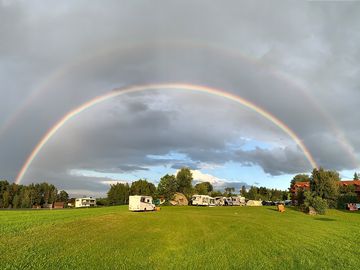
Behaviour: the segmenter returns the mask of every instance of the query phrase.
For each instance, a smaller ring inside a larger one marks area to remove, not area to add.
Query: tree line
[[[51,184],[45,183],[40,183],[27,185],[20,185],[13,183],[10,184],[7,180],[0,180],[0,208],[31,208],[35,206],[40,206],[48,204],[52,204],[57,201],[66,203],[69,198],[68,194],[63,190],[59,192],[55,186]]]
[[[218,190],[214,190],[214,187],[208,182],[204,182],[198,183],[193,187],[193,177],[189,168],[183,168],[175,175],[171,175],[167,174],[161,178],[157,188],[154,184],[150,183],[143,179],[134,182],[130,185],[126,183],[118,183],[111,185],[106,197],[98,201],[103,205],[118,205],[127,204],[129,195],[148,195],[154,198],[163,198],[167,201],[171,200],[176,192],[183,193],[189,200],[193,194],[208,195],[213,197],[222,196],[234,196],[236,195],[234,187],[225,187],[224,192]],[[264,187],[257,187],[253,186],[247,191],[244,185],[238,194],[240,194],[248,199],[263,200],[271,200],[276,201],[288,199],[289,195],[289,192],[275,189],[271,189]]]

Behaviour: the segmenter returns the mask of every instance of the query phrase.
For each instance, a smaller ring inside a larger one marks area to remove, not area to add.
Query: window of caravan
[[[145,198],[143,197],[141,197],[140,201],[143,202],[145,202]]]

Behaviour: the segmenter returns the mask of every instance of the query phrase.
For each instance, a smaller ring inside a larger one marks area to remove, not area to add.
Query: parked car
[[[262,205],[265,206],[273,206],[276,204],[272,201],[262,201]]]
[[[291,206],[292,205],[292,201],[290,200],[286,200],[284,202],[286,207],[287,206]]]

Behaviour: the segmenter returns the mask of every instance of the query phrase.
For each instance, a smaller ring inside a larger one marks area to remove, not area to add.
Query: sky
[[[26,184],[47,181],[73,195],[105,196],[110,184],[118,182],[131,182],[143,177],[156,184],[164,174],[175,174],[182,167],[192,168],[195,182],[210,181],[218,190],[230,186],[238,189],[243,185],[287,189],[294,174],[311,172],[313,167],[306,150],[318,166],[338,171],[343,179],[351,179],[355,171],[360,172],[360,18],[360,2],[342,1],[97,1],[90,4],[86,1],[0,1],[0,179]],[[77,112],[54,131],[18,178],[22,168],[41,140],[64,116],[90,100],[115,92],[120,94]],[[121,92],[135,86],[142,87],[143,91]],[[200,87],[215,89],[217,93],[206,91],[196,91]],[[189,90],[169,85],[191,85]],[[145,87],[154,84],[162,87]]]

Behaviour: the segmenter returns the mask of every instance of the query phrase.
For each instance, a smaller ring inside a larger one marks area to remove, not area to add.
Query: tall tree
[[[173,196],[178,189],[178,184],[175,176],[166,174],[166,175],[161,178],[157,188],[157,193],[164,196],[166,201],[167,201],[171,200]]]
[[[246,188],[244,185],[241,187],[240,194],[241,196],[246,197],[247,197],[247,193]]]
[[[234,191],[235,193],[235,188],[233,187],[225,187],[224,191],[225,189],[225,195],[228,196],[232,196],[233,194]]]
[[[315,168],[312,173],[310,184],[311,190],[314,196],[318,196],[326,200],[327,200],[329,207],[335,207],[337,198],[339,194],[339,183],[340,179],[339,174],[335,171],[327,171],[322,168],[318,169]]]
[[[207,195],[211,192],[213,191],[213,187],[210,182],[201,182],[203,183],[199,183],[195,185],[195,190],[198,194],[203,195]]]
[[[154,184],[153,183],[149,183],[148,181],[143,179],[139,179],[131,184],[130,193],[132,195],[143,195],[154,196],[156,192],[156,188]]]
[[[127,204],[128,202],[129,195],[130,191],[130,188],[128,184],[119,183],[115,183],[117,184],[110,185],[110,188],[107,194],[107,201],[109,205],[120,205]]]
[[[353,180],[359,180],[359,177],[357,173],[355,171],[354,175]]]
[[[192,191],[192,181],[193,179],[192,174],[189,168],[183,168],[177,173],[176,177],[178,188],[178,192],[182,193],[187,196],[189,197],[191,195]]]
[[[57,196],[56,200],[60,202],[65,202],[66,204],[69,198],[69,195],[68,194],[65,190],[61,190]]]

